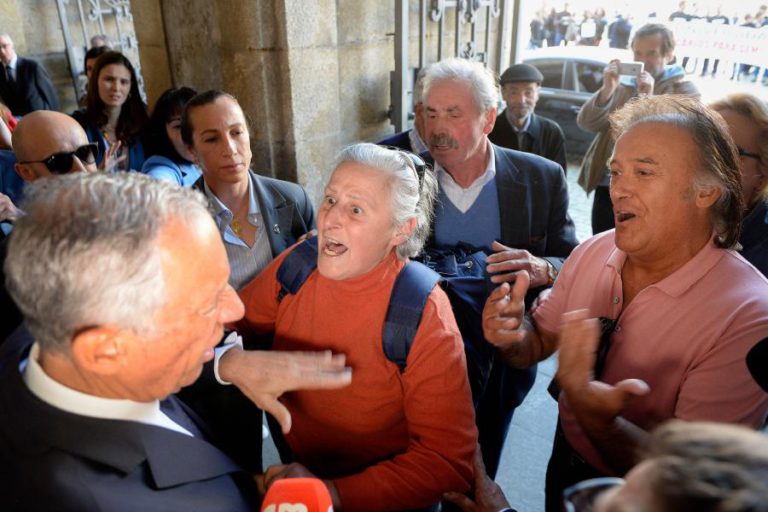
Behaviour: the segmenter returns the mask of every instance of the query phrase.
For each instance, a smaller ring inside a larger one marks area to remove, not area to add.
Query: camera
[[[619,63],[618,67],[619,75],[623,75],[636,76],[643,72],[644,66],[643,62],[626,62],[624,63]]]

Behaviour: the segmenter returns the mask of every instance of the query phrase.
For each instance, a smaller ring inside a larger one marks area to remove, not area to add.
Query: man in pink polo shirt
[[[616,144],[609,163],[616,229],[593,237],[576,248],[564,265],[550,295],[542,301],[532,317],[525,315],[523,300],[529,279],[522,272],[513,287],[502,285],[490,297],[483,313],[486,338],[499,347],[509,364],[525,367],[561,349],[558,376],[560,418],[547,478],[547,511],[561,510],[563,487],[595,476],[624,474],[636,461],[635,450],[650,429],[667,418],[722,421],[758,427],[765,422],[768,398],[751,377],[744,359],[751,348],[768,334],[768,281],[733,249],[738,239],[741,205],[737,151],[724,124],[696,100],[674,96],[653,96],[632,103],[610,116]],[[585,323],[585,339],[557,347],[563,313],[582,309],[575,318],[600,317],[602,322]],[[603,332],[598,343],[598,326]]]

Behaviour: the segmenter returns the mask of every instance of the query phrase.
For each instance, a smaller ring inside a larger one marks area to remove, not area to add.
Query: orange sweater
[[[393,253],[367,274],[350,280],[334,281],[324,278],[316,271],[306,281],[297,295],[286,295],[281,303],[276,302],[279,288],[275,273],[286,255],[287,250],[240,292],[247,311],[241,327],[263,333],[274,332],[274,350],[313,350],[330,349],[335,353],[343,353],[354,372],[350,386],[337,390],[299,391],[288,393],[281,399],[292,415],[293,426],[286,438],[298,461],[319,477],[333,479],[345,511],[399,510],[426,506],[438,502],[445,491],[468,491],[473,477],[472,459],[477,437],[462,342],[448,299],[438,286],[432,291],[424,310],[421,323],[408,357],[406,370],[402,375],[397,366],[386,358],[382,346],[382,329],[394,280],[403,266]]]

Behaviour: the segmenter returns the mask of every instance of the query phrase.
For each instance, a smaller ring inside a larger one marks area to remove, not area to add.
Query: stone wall
[[[253,167],[262,173],[298,182],[307,187],[314,200],[319,200],[335,154],[345,145],[359,141],[376,141],[395,131],[387,115],[390,107],[390,74],[394,69],[395,1],[372,0],[134,0],[130,0],[149,106],[167,87],[186,85],[201,91],[216,87],[236,95],[250,121],[252,131]],[[74,95],[57,10],[50,0],[5,0],[0,3],[0,13],[9,26],[20,53],[42,59],[53,75],[64,102],[63,111],[74,109]],[[418,67],[418,2],[412,1],[409,10],[409,67]],[[443,56],[454,55],[455,10],[447,9],[444,28]],[[428,22],[426,62],[437,60],[438,24]],[[487,62],[498,63],[499,20],[493,19]],[[463,42],[470,38],[470,24],[460,24]],[[484,27],[485,9],[479,13],[480,27]],[[485,51],[483,38],[476,50]]]

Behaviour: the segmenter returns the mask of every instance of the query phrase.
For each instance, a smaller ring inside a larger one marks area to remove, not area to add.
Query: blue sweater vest
[[[464,213],[458,210],[447,196],[441,187],[439,192],[434,227],[435,244],[440,247],[447,246],[451,247],[460,242],[465,242],[477,248],[481,248],[489,252],[492,241],[500,239],[500,213],[496,183],[495,180],[491,180],[483,188],[472,206]]]

